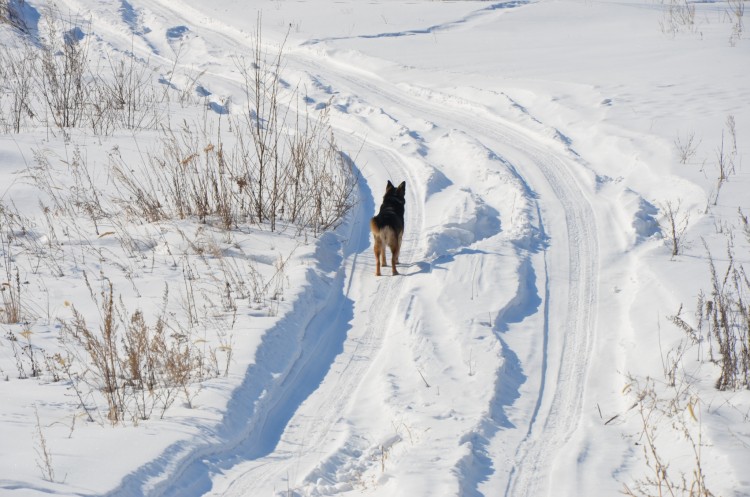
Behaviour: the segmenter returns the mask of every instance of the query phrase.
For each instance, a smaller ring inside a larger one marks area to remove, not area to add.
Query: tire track
[[[373,82],[362,78],[359,73],[342,73],[338,67],[326,67],[326,74],[316,76],[337,88],[345,88],[352,94],[378,95],[378,106],[404,110],[448,128],[458,128],[506,155],[522,157],[512,163],[521,167],[519,173],[531,190],[541,193],[540,210],[545,229],[553,241],[545,253],[545,267],[541,270],[547,282],[545,308],[545,342],[544,363],[548,365],[538,390],[537,405],[529,421],[528,429],[518,448],[504,495],[513,497],[547,495],[553,463],[559,457],[564,457],[562,449],[577,429],[582,410],[583,394],[595,331],[599,250],[594,212],[584,191],[576,180],[573,171],[576,166],[560,151],[550,150],[529,135],[498,118],[491,119],[453,104],[449,111],[421,98],[406,94],[381,81]],[[320,71],[320,66],[295,57],[295,62],[305,65],[312,74]],[[555,222],[557,209],[563,212],[561,225]],[[568,276],[550,278],[551,270]],[[331,82],[333,74],[338,81]]]

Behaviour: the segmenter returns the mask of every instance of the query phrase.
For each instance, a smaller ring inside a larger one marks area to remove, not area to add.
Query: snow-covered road
[[[671,313],[697,292],[702,253],[678,267],[666,265],[655,202],[676,197],[695,218],[698,232],[709,237],[732,231],[722,216],[735,216],[744,183],[732,175],[711,211],[705,194],[716,182],[706,161],[677,169],[671,141],[692,114],[715,116],[750,98],[738,85],[737,58],[718,48],[717,24],[704,24],[711,50],[693,50],[697,40],[667,36],[652,25],[656,5],[634,1],[593,4],[517,0],[444,2],[285,0],[234,1],[122,0],[116,8],[102,0],[60,0],[61,11],[86,13],[85,34],[99,54],[128,53],[147,64],[165,95],[182,92],[185,102],[167,99],[169,126],[201,114],[205,133],[236,133],[228,116],[243,114],[250,91],[241,68],[252,67],[254,50],[261,45],[270,61],[281,51],[279,94],[287,121],[327,113],[336,144],[357,175],[358,202],[343,225],[316,238],[300,236],[303,254],[287,267],[290,300],[275,304],[281,315],[267,316],[240,303],[240,343],[251,344],[208,389],[202,407],[185,406],[146,457],[131,450],[117,477],[88,480],[76,474],[70,488],[56,481],[60,494],[127,496],[326,496],[330,495],[512,497],[612,495],[644,474],[637,420],[623,384],[633,368],[646,375],[659,374],[683,333],[653,337],[653,318]],[[377,212],[387,181],[406,182],[406,215],[400,275],[377,277],[368,220]],[[716,61],[729,83],[693,77],[688,53]],[[743,445],[707,421],[706,439],[722,450]],[[247,236],[226,250],[252,261],[252,238]],[[31,33],[44,28],[41,8],[31,1]],[[721,410],[735,400],[719,400],[704,416],[742,416]],[[706,388],[689,406],[710,405],[716,392]],[[729,487],[738,472],[714,458]],[[101,156],[104,163],[123,137],[116,135]],[[268,232],[268,262],[273,265],[274,233]],[[26,489],[10,477],[0,488]],[[75,467],[75,455],[65,454],[63,466]],[[134,439],[149,440],[145,429]]]
[[[515,496],[539,496],[576,462],[578,452],[567,445],[586,436],[577,432],[585,402],[585,384],[596,327],[599,253],[597,223],[590,201],[593,182],[564,141],[517,106],[519,117],[535,125],[527,129],[464,99],[430,90],[416,82],[393,84],[371,72],[319,53],[315,44],[289,50],[284,68],[301,79],[311,102],[332,103],[332,121],[343,149],[352,151],[361,175],[361,202],[351,222],[331,295],[306,325],[301,351],[267,392],[250,405],[236,404],[227,417],[248,416],[247,430],[234,442],[176,462],[174,474],[154,489],[156,494],[171,495],[264,495],[291,490],[304,494],[328,494],[366,488],[385,495],[479,493],[485,484]],[[407,181],[407,216],[402,278],[375,278],[367,223],[379,203],[386,180]],[[253,49],[240,26],[205,20],[209,15],[161,1],[162,11],[149,7],[151,27],[158,21],[189,27],[189,46],[205,48],[205,53],[186,52],[184,64],[198,63],[202,56]],[[236,83],[217,58],[207,80],[226,88]],[[225,46],[207,45],[220,39]]]

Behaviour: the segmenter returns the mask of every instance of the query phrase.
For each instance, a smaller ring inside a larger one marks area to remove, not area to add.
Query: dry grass
[[[196,339],[185,330],[172,328],[164,316],[158,316],[154,324],[148,324],[142,312],[137,310],[131,314],[127,313],[122,302],[116,300],[113,286],[110,281],[102,292],[99,302],[101,316],[98,328],[89,327],[84,316],[72,306],[72,320],[63,322],[63,342],[68,350],[68,360],[74,359],[77,364],[86,368],[74,377],[75,388],[79,393],[88,388],[100,392],[106,400],[107,406],[106,419],[115,424],[130,420],[135,423],[150,419],[155,409],[163,416],[179,395],[183,395],[189,406],[194,395],[192,385],[210,376],[205,367],[206,360],[200,348],[195,346]]]
[[[686,243],[686,234],[691,214],[683,209],[681,199],[676,202],[667,201],[660,205],[660,209],[663,214],[663,219],[660,223],[662,232],[666,234],[666,240],[671,250],[671,256],[674,258],[682,252]]]
[[[351,164],[338,150],[328,120],[327,112],[323,112],[316,118],[306,115],[297,124],[296,129],[287,136],[274,138],[274,147],[271,151],[257,144],[252,121],[240,117],[232,119],[231,133],[213,130],[205,123],[200,126],[184,123],[177,129],[163,128],[159,150],[149,155],[147,163],[135,168],[116,155],[112,156],[116,181],[122,194],[121,203],[132,215],[154,222],[174,218],[182,219],[195,218],[202,223],[214,224],[228,230],[250,223],[266,225],[273,231],[288,226],[317,233],[333,228],[340,224],[353,205],[356,183]],[[270,118],[263,121],[270,124],[274,119]]]
[[[22,287],[19,269],[16,263],[13,244],[16,237],[18,216],[0,202],[0,264],[2,268],[0,275],[0,323],[12,324],[21,323],[23,319],[22,294]]]
[[[631,409],[636,411],[641,429],[635,443],[641,447],[647,471],[643,477],[636,480],[630,485],[625,484],[622,493],[632,497],[715,497],[708,485],[707,477],[703,468],[704,462],[702,432],[700,417],[700,400],[695,393],[691,383],[683,378],[674,385],[663,385],[650,378],[640,381],[631,377],[626,388],[628,393],[635,398]],[[676,446],[692,454],[692,458],[688,464],[675,468],[666,454]]]

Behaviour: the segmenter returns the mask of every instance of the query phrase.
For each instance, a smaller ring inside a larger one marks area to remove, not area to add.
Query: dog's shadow
[[[408,276],[431,273],[434,269],[441,270],[448,270],[443,266],[454,261],[456,255],[466,255],[487,254],[487,252],[480,250],[465,248],[455,253],[441,255],[430,261],[420,261],[409,263],[399,263],[397,267],[404,268],[409,268],[409,272],[400,272],[401,275]],[[417,271],[412,271],[410,270],[416,266]]]
[[[433,268],[432,264],[428,262],[424,261],[417,261],[419,262],[407,263],[398,263],[399,270],[399,274],[403,276],[414,276],[420,274],[426,274],[431,272]],[[413,272],[412,268],[417,268],[417,270]],[[402,268],[409,268],[406,270],[400,269]]]

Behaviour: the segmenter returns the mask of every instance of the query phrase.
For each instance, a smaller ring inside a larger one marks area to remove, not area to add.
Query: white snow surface
[[[328,105],[338,146],[352,158],[359,176],[357,204],[343,225],[317,238],[250,228],[230,235],[185,220],[169,245],[191,251],[185,239],[203,242],[271,273],[277,260],[286,258],[283,297],[262,308],[240,300],[227,375],[205,380],[189,402],[181,397],[160,417],[113,426],[103,418],[88,421],[65,379],[17,378],[15,353],[4,336],[21,325],[0,325],[0,496],[330,496],[614,496],[649,475],[631,378],[653,378],[659,383],[686,334],[667,320],[683,303],[689,323],[700,291],[711,293],[706,243],[723,268],[727,233],[732,233],[736,263],[750,265],[750,239],[743,234],[737,209],[750,213],[750,34],[733,39],[729,3],[695,2],[695,25],[670,34],[664,27],[668,2],[543,0],[472,1],[176,0],[58,0],[60,11],[83,17],[92,56],[100,51],[132,52],[153,67],[155,79],[171,71],[198,82],[208,111],[242,112],[243,90],[235,61],[251,53],[258,19],[269,51],[284,43],[283,80],[303,93],[313,113]],[[93,254],[121,250],[89,232],[91,250],[75,249],[84,236],[71,233],[56,268],[21,267],[25,299],[35,311],[28,338],[40,350],[55,350],[61,320],[70,319],[70,304],[97,319],[91,296],[109,281],[152,322],[167,282],[177,300],[188,281],[161,244],[144,248],[142,261],[120,254],[121,270],[101,268]],[[717,391],[718,370],[698,345],[680,357],[679,370],[690,382],[695,416],[677,413],[700,438],[702,469],[715,496],[750,496],[750,396],[747,390]],[[25,236],[47,237],[38,204],[41,195],[26,178],[35,147],[62,161],[80,146],[103,189],[108,187],[107,158],[113,148],[136,161],[152,135],[97,137],[75,131],[67,143],[40,129],[0,136],[0,199],[37,222]],[[378,208],[387,180],[407,183],[405,230],[399,276],[375,276],[369,221]],[[695,457],[683,434],[667,419],[658,431],[670,473],[692,475]],[[676,201],[690,217],[683,252],[671,258],[661,205]],[[736,166],[717,196],[717,149],[728,140],[727,116],[736,122]],[[693,133],[698,143],[695,155],[682,165],[675,142]],[[134,239],[159,239],[160,226],[132,223]],[[40,429],[54,468],[52,482],[40,466]],[[191,258],[198,279],[210,279],[211,263]],[[211,309],[219,304],[197,291],[197,309]],[[26,0],[26,12],[43,12],[45,1]]]

